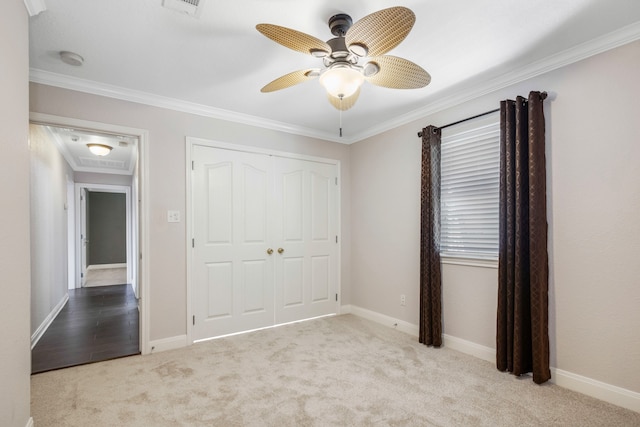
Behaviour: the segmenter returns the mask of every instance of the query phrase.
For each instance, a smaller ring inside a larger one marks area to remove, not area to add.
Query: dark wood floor
[[[130,285],[113,285],[109,286],[92,287],[69,290],[69,300],[33,349],[32,354],[32,374],[61,368],[107,360],[114,358],[139,354],[139,316],[136,298]]]

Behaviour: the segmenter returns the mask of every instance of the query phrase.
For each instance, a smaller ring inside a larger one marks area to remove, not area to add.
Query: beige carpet
[[[87,269],[84,287],[90,287],[103,286],[127,284],[127,270],[125,266],[124,268],[91,268]]]
[[[529,378],[519,379],[496,370],[492,364],[452,350],[427,348],[408,335],[351,315],[319,319],[197,344],[188,348],[144,356],[136,356],[40,374],[32,377],[32,413],[36,427],[59,426],[640,426],[640,414],[611,405],[553,385],[537,386]]]

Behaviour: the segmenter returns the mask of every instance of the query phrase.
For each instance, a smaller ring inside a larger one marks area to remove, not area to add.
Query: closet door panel
[[[280,250],[275,259],[275,306],[276,324],[305,319],[338,312],[337,291],[337,266],[338,244],[336,240],[338,227],[337,182],[337,166],[325,163],[287,158],[276,158],[274,168],[275,190],[275,218],[283,218],[276,229],[275,239],[276,245]],[[291,271],[295,265],[295,274]]]
[[[192,307],[195,318],[192,332],[193,340],[202,339],[274,325],[274,282],[273,257],[268,253],[270,236],[273,186],[272,162],[269,156],[210,147],[194,145],[192,149],[193,166],[192,181],[193,246],[192,250],[193,294]]]

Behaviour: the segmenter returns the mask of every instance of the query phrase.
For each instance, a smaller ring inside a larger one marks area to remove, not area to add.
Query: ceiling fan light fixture
[[[104,156],[108,155],[111,151],[113,147],[110,146],[105,144],[92,143],[88,143],[87,146],[91,152],[93,154],[97,156]]]
[[[329,94],[338,98],[345,98],[354,94],[364,82],[364,77],[361,72],[348,66],[335,66],[325,71],[320,77],[319,81]]]

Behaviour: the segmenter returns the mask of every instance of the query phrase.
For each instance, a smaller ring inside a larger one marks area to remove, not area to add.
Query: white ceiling
[[[103,173],[133,176],[137,158],[137,147],[138,141],[137,137],[125,135],[114,135],[85,130],[42,125],[64,158],[74,171],[82,172]],[[93,143],[107,145],[113,148],[107,156],[97,156],[91,153],[86,144]]]
[[[402,2],[378,0],[237,0],[233,1],[201,0],[202,12],[197,19],[162,7],[162,0],[46,0],[46,10],[30,20],[30,61],[32,81],[227,119],[345,143],[359,140],[441,109],[611,48],[640,38],[640,0],[484,0],[480,1],[408,0]],[[338,138],[339,112],[330,105],[319,83],[312,81],[272,93],[261,93],[260,88],[277,77],[293,71],[322,66],[319,59],[283,47],[261,35],[254,27],[259,23],[271,23],[304,32],[323,40],[333,38],[326,23],[335,13],[348,13],[355,21],[377,10],[400,5],[413,9],[417,23],[404,42],[388,53],[415,62],[431,74],[433,82],[423,89],[393,90],[365,83],[355,107],[343,113],[344,138]],[[74,67],[60,62],[58,51],[73,51],[84,57],[84,66]]]

